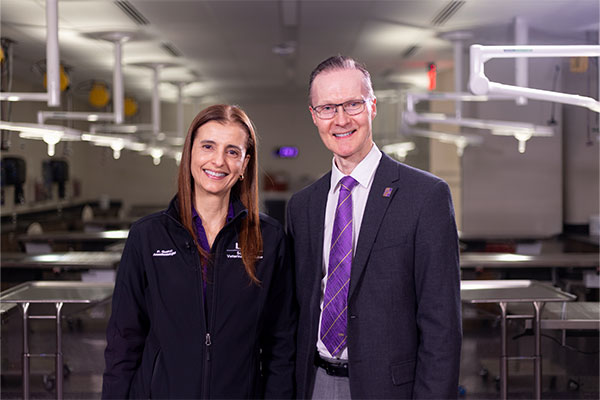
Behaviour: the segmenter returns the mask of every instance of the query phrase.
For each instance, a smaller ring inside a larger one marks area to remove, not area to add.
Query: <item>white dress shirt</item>
[[[356,248],[364,211],[375,173],[380,161],[382,154],[374,143],[371,149],[366,156],[354,169],[350,175],[358,182],[352,192],[352,219],[353,255]],[[329,260],[331,241],[337,203],[339,195],[339,182],[345,175],[336,167],[335,158],[332,162],[332,168],[330,188],[327,199],[324,228],[323,259],[322,267],[323,271],[323,277],[321,283],[321,298],[320,303],[321,313],[318,332],[317,349],[321,357],[332,359],[334,358],[327,349],[320,338],[320,334],[322,317],[323,303]],[[348,356],[347,346],[335,359],[347,360]]]

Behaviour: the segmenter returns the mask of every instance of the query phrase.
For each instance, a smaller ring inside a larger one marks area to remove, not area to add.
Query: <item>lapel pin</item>
[[[388,197],[388,199],[391,195],[393,190],[394,189],[390,187],[386,187],[383,193],[383,197]]]

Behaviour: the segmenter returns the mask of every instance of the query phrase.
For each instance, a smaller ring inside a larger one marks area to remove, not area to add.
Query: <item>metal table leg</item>
[[[23,400],[29,400],[30,396],[30,389],[29,385],[30,373],[30,361],[28,333],[28,324],[29,316],[28,312],[30,303],[21,303],[21,308],[23,315],[22,323],[23,333],[22,345],[23,349],[22,360],[22,382]]]
[[[500,398],[503,400],[507,400],[507,391],[508,365],[507,342],[507,302],[500,302],[499,305],[501,309],[501,345],[500,368]]]
[[[62,344],[61,311],[63,306],[63,302],[55,303],[56,309],[56,355],[55,364],[56,386],[56,400],[63,400],[63,373],[64,367],[63,363]]]
[[[545,302],[533,302],[534,308],[535,309],[533,325],[535,338],[534,368],[534,377],[535,381],[534,394],[534,398],[538,400],[541,399],[542,385],[542,367],[541,344],[541,312]]]

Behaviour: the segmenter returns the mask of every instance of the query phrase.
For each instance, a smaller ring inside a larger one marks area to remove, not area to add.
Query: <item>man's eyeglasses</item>
[[[343,103],[337,104],[328,104],[311,107],[318,117],[322,119],[332,119],[337,112],[337,108],[341,106],[346,114],[351,115],[356,115],[361,113],[365,108],[366,100],[350,100]]]

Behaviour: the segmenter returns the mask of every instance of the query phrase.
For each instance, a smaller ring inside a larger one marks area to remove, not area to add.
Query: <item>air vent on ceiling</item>
[[[176,57],[181,57],[182,55],[182,53],[176,48],[172,45],[166,42],[162,42],[160,47],[170,55]]]
[[[440,10],[432,20],[432,25],[436,26],[440,26],[444,24],[464,5],[465,1],[453,0]]]
[[[116,0],[114,3],[131,19],[138,25],[148,25],[149,21],[128,1],[124,0]]]
[[[408,58],[412,56],[419,48],[419,46],[417,45],[412,45],[402,54],[402,58]]]

